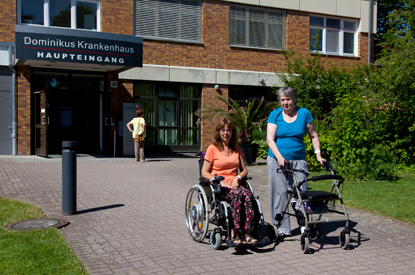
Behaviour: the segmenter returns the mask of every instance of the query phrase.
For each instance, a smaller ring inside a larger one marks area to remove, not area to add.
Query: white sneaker
[[[301,234],[303,234],[305,230],[305,226],[301,226],[300,231],[301,229]]]

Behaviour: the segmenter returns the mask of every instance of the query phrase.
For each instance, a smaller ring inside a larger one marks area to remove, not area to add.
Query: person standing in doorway
[[[146,129],[145,118],[144,120],[143,116],[144,111],[140,109],[137,110],[136,111],[136,117],[134,118],[129,122],[126,125],[128,129],[132,134],[132,136],[134,139],[134,147],[135,157],[136,161],[144,162],[145,161],[144,150],[145,141]],[[131,129],[131,125],[133,125],[133,129]]]

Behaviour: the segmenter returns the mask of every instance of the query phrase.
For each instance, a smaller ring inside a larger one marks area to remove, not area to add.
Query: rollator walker
[[[287,161],[283,168],[278,168],[277,173],[284,173],[293,179],[292,189],[288,191],[289,197],[282,213],[276,215],[275,219],[278,221],[277,227],[281,226],[285,214],[290,216],[294,216],[298,219],[304,219],[305,223],[305,227],[300,239],[301,248],[304,253],[308,253],[310,242],[314,239],[321,238],[323,233],[322,228],[322,223],[345,222],[345,226],[339,235],[340,244],[343,249],[348,249],[350,240],[349,216],[344,205],[340,190],[340,187],[344,181],[344,178],[336,173],[329,162],[324,162],[324,169],[331,174],[313,176],[312,178],[299,182],[294,172],[300,172],[308,175],[308,171],[294,169],[291,162]],[[300,187],[306,182],[310,181],[333,180],[330,191],[301,191]],[[290,203],[293,207],[296,214],[290,214],[288,210]],[[325,218],[327,213],[334,213],[336,218]],[[340,207],[335,206],[335,202],[340,202]],[[295,200],[295,206],[293,202]]]

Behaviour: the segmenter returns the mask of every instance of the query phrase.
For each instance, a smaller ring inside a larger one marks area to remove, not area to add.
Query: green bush
[[[329,150],[331,153],[331,157],[336,165],[335,169],[340,173],[350,178],[363,180],[372,179],[391,179],[395,178],[394,171],[394,166],[396,162],[396,158],[393,154],[388,143],[383,140],[382,136],[372,135],[377,125],[371,122],[373,114],[376,110],[372,109],[365,96],[356,91],[353,91],[338,99],[338,106],[332,111],[331,129],[328,133]]]

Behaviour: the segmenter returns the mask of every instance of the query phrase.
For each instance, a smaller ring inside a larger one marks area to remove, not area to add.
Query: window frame
[[[260,49],[281,51],[285,50],[286,46],[286,17],[287,13],[285,9],[270,8],[266,8],[257,6],[252,6],[237,4],[231,4],[229,7],[229,46],[234,47],[256,49]],[[245,15],[245,19],[243,19],[245,23],[245,35],[244,37],[245,41],[244,45],[236,44],[232,43],[232,31],[233,23],[232,19],[234,19],[232,10],[234,7],[247,9]],[[269,35],[270,25],[275,24],[275,22],[269,19],[269,13],[275,11],[282,12],[282,21],[281,44],[281,48],[270,47],[269,44],[270,39]],[[250,43],[250,39],[252,35],[250,35],[250,22],[262,22],[265,24],[264,37],[264,44],[269,45],[265,47],[251,46]],[[261,20],[250,18],[251,11],[264,11],[266,15],[266,19]]]
[[[342,18],[331,17],[314,15],[310,15],[309,24],[309,49],[310,53],[318,53],[322,54],[343,56],[358,57],[358,19]],[[338,40],[338,52],[327,51],[327,31],[331,30],[338,30],[339,35]],[[311,37],[311,29],[316,30],[322,30],[322,43],[321,50],[316,50],[312,49],[310,44],[312,40]],[[344,39],[345,33],[353,33],[353,53],[344,53]],[[340,21],[340,27],[339,29],[327,27],[327,19],[334,19]],[[311,18],[316,18],[323,19],[323,26],[311,26]],[[354,22],[354,30],[351,30],[344,27],[345,22]]]
[[[21,0],[17,0],[17,23],[22,25],[43,26],[45,27],[60,28],[72,29],[90,31],[96,31],[101,32],[101,0],[71,0],[71,5],[70,12],[71,10],[70,28],[57,26],[50,26],[50,15],[49,10],[50,0],[43,0],[43,21],[44,21],[43,25],[40,24],[22,23],[22,5]],[[97,12],[96,16],[97,24],[97,29],[95,30],[87,29],[83,29],[77,28],[76,23],[77,15],[76,10],[78,2],[85,2],[97,4]]]

